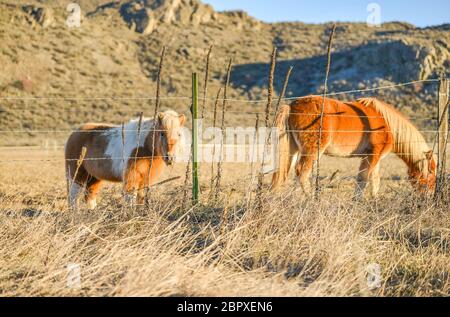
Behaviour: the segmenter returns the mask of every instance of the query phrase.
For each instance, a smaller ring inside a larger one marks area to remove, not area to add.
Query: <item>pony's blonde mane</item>
[[[173,119],[175,119],[179,117],[178,113],[172,110],[168,110],[161,113],[165,115],[164,116],[162,120],[162,124],[166,127],[167,126],[171,123]],[[143,117],[142,120],[142,129],[147,128],[147,129],[152,128],[153,128],[155,121],[154,119],[147,117]],[[139,118],[133,118],[127,123],[130,124],[135,124],[135,125],[139,122]]]
[[[174,119],[178,119],[179,118],[179,114],[176,112],[172,110],[168,110],[164,112],[161,112],[165,115],[164,116],[162,120],[162,123],[164,127],[166,127],[170,126]]]
[[[178,117],[179,115],[178,113],[172,110],[168,110],[164,112],[163,113],[167,116],[173,116]]]
[[[423,136],[415,126],[403,115],[397,110],[391,106],[380,101],[374,98],[362,98],[357,101],[367,107],[373,107],[378,112],[379,112],[386,121],[393,135],[394,141],[394,152],[410,166],[413,166],[422,171],[426,168],[425,163],[425,153],[431,151],[426,141]]]

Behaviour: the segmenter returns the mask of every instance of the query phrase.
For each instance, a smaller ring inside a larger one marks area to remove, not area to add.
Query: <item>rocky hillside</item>
[[[331,24],[312,25],[301,23],[285,23],[267,24],[253,18],[244,12],[215,12],[211,7],[196,0],[79,1],[81,10],[81,26],[70,28],[65,24],[70,13],[65,10],[71,1],[0,1],[0,118],[1,130],[60,130],[58,134],[29,132],[1,133],[0,145],[39,144],[42,139],[62,139],[68,135],[63,130],[69,130],[86,121],[123,122],[143,110],[148,116],[153,113],[154,101],[141,98],[155,95],[157,70],[160,52],[163,46],[168,46],[162,79],[163,97],[190,96],[191,74],[195,70],[203,75],[206,55],[209,45],[214,44],[208,95],[212,98],[222,84],[227,61],[231,57],[235,58],[229,97],[240,99],[264,99],[266,94],[268,63],[273,45],[279,48],[276,84],[278,92],[288,66],[295,66],[288,90],[288,97],[321,92],[324,76],[326,44]],[[450,24],[422,29],[405,23],[388,23],[377,29],[356,23],[339,23],[336,32],[330,81],[330,91],[362,89],[395,83],[434,78],[442,71],[450,73]],[[405,113],[419,118],[415,123],[423,127],[431,126],[435,110],[437,85],[433,83],[416,85],[364,94],[379,97],[395,105]],[[229,106],[228,125],[253,125],[255,116],[244,113],[263,111],[264,104],[232,102]],[[162,102],[163,107],[169,107],[188,114],[189,99],[169,99]],[[212,116],[212,102],[207,102],[206,119]],[[341,99],[357,98],[360,94],[338,96]],[[120,99],[108,99],[104,97],[120,97]]]

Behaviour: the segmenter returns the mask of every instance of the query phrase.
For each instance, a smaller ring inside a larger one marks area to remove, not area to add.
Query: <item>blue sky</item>
[[[309,23],[320,23],[332,21],[366,21],[369,14],[367,11],[367,5],[371,3],[375,3],[379,4],[381,11],[381,22],[396,21],[405,21],[421,27],[446,23],[450,23],[450,0],[341,0],[337,1],[329,0],[203,0],[204,3],[210,4],[218,11],[239,9],[247,11],[251,15],[261,20],[268,22],[293,21],[299,21]]]

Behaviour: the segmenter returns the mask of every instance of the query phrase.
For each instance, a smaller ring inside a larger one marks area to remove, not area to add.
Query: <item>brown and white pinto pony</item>
[[[182,140],[182,129],[185,122],[185,116],[172,111],[166,111],[159,114],[156,120],[143,119],[141,125],[141,131],[138,136],[139,120],[133,120],[124,125],[125,145],[122,141],[122,130],[121,126],[91,123],[85,124],[72,134],[67,141],[65,149],[66,171],[69,193],[69,204],[74,208],[80,192],[84,192],[84,197],[89,209],[95,209],[97,204],[96,197],[104,181],[117,182],[122,182],[128,198],[135,199],[137,194],[137,204],[143,204],[145,196],[145,189],[155,183],[161,174],[165,165],[172,165]],[[87,148],[85,158],[77,171],[77,161],[80,157],[83,147]]]
[[[426,192],[434,188],[436,181],[436,161],[423,136],[409,120],[393,107],[373,98],[366,98],[353,102],[344,103],[330,98],[325,98],[320,154],[338,157],[361,157],[362,161],[357,179],[356,198],[361,196],[368,182],[372,183],[371,196],[376,196],[379,190],[380,179],[379,170],[381,160],[392,151],[407,164],[409,177],[415,188],[422,192]],[[297,177],[304,192],[308,194],[310,190],[309,178],[318,155],[318,143],[320,123],[320,115],[324,97],[318,96],[309,96],[304,98],[298,99],[291,104],[280,107],[275,123],[280,132],[279,147],[279,169],[272,177],[272,189],[278,189],[285,181],[291,167],[295,162]]]

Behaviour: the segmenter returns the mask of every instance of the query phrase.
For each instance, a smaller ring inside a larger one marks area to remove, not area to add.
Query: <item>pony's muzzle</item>
[[[165,161],[168,166],[172,166],[173,165],[175,161],[175,157],[173,156],[166,156],[165,159]]]

